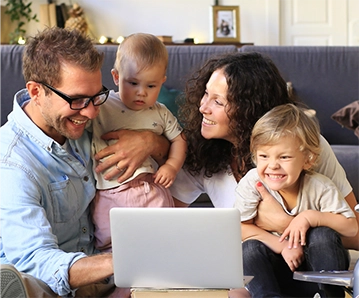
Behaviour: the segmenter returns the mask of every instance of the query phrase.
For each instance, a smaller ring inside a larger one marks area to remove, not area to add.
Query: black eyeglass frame
[[[78,97],[74,98],[69,96],[57,89],[46,83],[40,82],[40,84],[41,84],[49,89],[56,94],[69,103],[71,109],[74,110],[80,110],[87,107],[88,105],[91,100],[94,106],[99,106],[106,102],[108,98],[110,90],[108,89],[103,85],[102,86],[102,91],[95,95],[91,97]],[[77,108],[72,107],[73,102],[80,99],[84,100],[82,103],[83,107]],[[98,103],[95,102],[96,97],[97,97],[102,95],[106,95],[105,99],[102,102]]]

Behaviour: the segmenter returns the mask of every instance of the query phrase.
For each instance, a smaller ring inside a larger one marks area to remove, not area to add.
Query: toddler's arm
[[[306,241],[305,240],[307,230],[311,227],[324,226],[328,227],[336,231],[343,236],[351,237],[357,235],[358,227],[356,218],[352,217],[348,218],[341,214],[337,214],[330,212],[324,212],[313,210],[305,210],[296,216],[291,222],[280,237],[280,241],[282,241],[288,237],[288,248],[296,248],[298,244],[305,245]]]
[[[303,254],[303,250],[301,246],[297,248],[291,250],[287,248],[288,244],[287,245],[287,240],[283,240],[283,242],[278,241],[279,237],[271,233],[264,230],[253,224],[253,220],[249,220],[241,223],[242,239],[243,241],[251,239],[255,239],[261,241],[267,246],[274,252],[278,254],[282,254],[283,257],[289,267],[293,271],[302,263],[304,255]]]
[[[162,165],[154,175],[154,182],[162,185],[167,188],[171,186],[174,181],[177,174],[181,168],[185,160],[186,155],[187,145],[183,133],[182,133],[172,140],[169,152],[169,156],[164,165]]]

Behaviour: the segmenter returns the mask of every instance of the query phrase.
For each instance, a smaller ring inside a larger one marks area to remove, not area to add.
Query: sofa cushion
[[[354,193],[359,204],[359,171],[358,166],[359,154],[358,145],[333,145],[331,146],[339,162],[342,166],[346,172],[347,178],[351,185]]]
[[[2,126],[7,120],[7,116],[12,110],[13,104],[13,100],[15,93],[21,89],[25,88],[25,82],[23,78],[22,69],[22,55],[24,46],[18,45],[1,45],[1,99],[1,116],[0,121]]]
[[[347,105],[336,112],[331,116],[333,120],[334,120],[344,127],[351,130],[354,130],[354,134],[359,138],[359,100],[357,100],[348,105]]]
[[[163,84],[169,89],[175,89],[183,91],[185,86],[186,82],[193,72],[203,65],[211,57],[216,56],[222,54],[229,53],[233,53],[237,52],[237,47],[233,45],[219,45],[203,46],[199,45],[183,46],[175,46],[167,46],[168,54],[167,81]]]
[[[359,90],[359,47],[333,46],[244,46],[239,49],[242,52],[258,52],[270,57],[277,66],[285,80],[292,83],[294,94],[307,105],[312,109],[316,110],[323,136],[328,140],[330,144],[345,144],[358,145],[358,139],[350,130],[344,130],[331,119],[331,115],[345,105],[349,104],[354,100],[358,98]]]
[[[190,74],[200,66],[204,64],[207,59],[213,56],[226,53],[232,53],[237,51],[237,47],[233,45],[224,45],[202,46],[193,45],[193,46],[175,46],[166,46],[168,53],[167,81],[164,84],[169,90],[174,89],[183,91],[185,86],[186,81]],[[111,72],[116,58],[116,54],[118,46],[116,45],[97,45],[98,50],[105,54],[102,70],[103,84],[109,89],[117,90],[118,88],[113,82]]]
[[[177,101],[179,97],[182,93],[181,91],[174,89],[168,89],[164,86],[162,85],[157,101],[165,105],[172,113],[176,118],[178,114],[178,106]]]

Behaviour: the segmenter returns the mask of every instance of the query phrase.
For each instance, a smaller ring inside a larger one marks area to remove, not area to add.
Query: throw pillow
[[[168,89],[164,86],[162,85],[157,101],[165,105],[172,113],[176,118],[178,114],[178,109],[177,100],[180,94],[182,94],[182,92],[178,90],[174,89]]]
[[[344,127],[354,131],[354,133],[359,139],[359,100],[357,100],[347,105],[336,112],[331,116],[331,118]]]

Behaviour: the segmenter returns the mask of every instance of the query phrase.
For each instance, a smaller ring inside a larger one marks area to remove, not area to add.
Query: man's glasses
[[[62,98],[70,104],[70,108],[74,110],[80,110],[87,107],[89,104],[91,100],[94,106],[97,106],[102,105],[107,99],[110,91],[104,86],[102,86],[102,91],[95,95],[91,97],[82,97],[74,98],[67,95],[53,87],[45,83],[39,83],[41,84],[48,88],[56,94]]]

